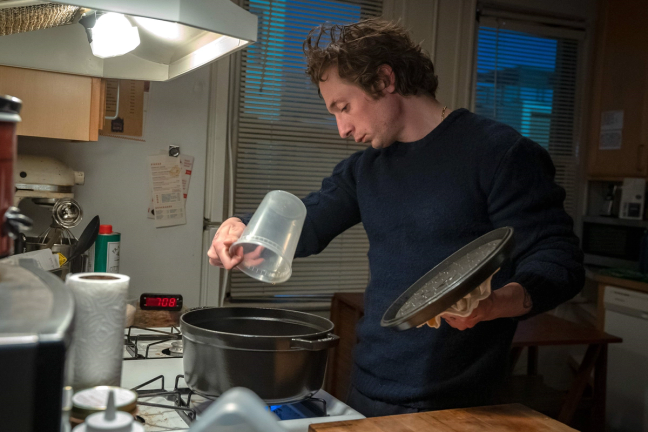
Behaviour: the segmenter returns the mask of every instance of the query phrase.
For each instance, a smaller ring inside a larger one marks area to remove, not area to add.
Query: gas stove
[[[182,357],[182,337],[180,331],[177,327],[153,328],[129,327],[125,329],[125,337],[123,354],[124,360],[164,359]]]
[[[183,362],[180,346],[181,336],[177,328],[147,329],[129,328],[126,332],[121,386],[138,391],[138,417],[143,423],[146,432],[171,431],[187,431],[193,421],[199,420],[203,411],[211,404],[213,400],[191,392],[187,387],[183,377]],[[310,399],[298,403],[267,407],[277,416],[282,427],[288,431],[307,432],[309,424],[316,423],[360,419],[365,417],[325,391],[321,390]]]

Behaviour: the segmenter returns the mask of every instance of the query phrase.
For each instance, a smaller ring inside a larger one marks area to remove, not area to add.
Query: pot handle
[[[290,348],[300,348],[311,351],[316,351],[323,350],[337,346],[339,342],[339,338],[336,334],[328,333],[325,338],[314,340],[310,340],[298,338],[292,338],[290,344]]]

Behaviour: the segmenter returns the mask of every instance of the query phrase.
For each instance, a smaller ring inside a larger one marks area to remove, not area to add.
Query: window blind
[[[259,17],[257,42],[243,52],[241,58],[238,98],[238,122],[233,134],[236,150],[234,210],[237,214],[254,212],[266,193],[272,190],[281,189],[302,197],[320,188],[322,180],[331,174],[335,165],[353,153],[366,147],[349,139],[344,140],[339,137],[334,117],[329,114],[315,87],[304,72],[306,65],[301,45],[311,29],[324,23],[347,24],[369,17],[382,15],[382,0],[334,1],[306,0],[245,0],[244,6]],[[305,296],[312,295],[331,295],[336,292],[363,291],[369,276],[367,256],[368,240],[361,224],[348,230],[331,242],[323,252],[315,256],[294,260],[292,277],[286,282],[276,285],[260,283],[239,272],[233,272],[231,276],[231,298],[285,295]]]
[[[583,31],[566,30],[562,32],[554,27],[545,32],[540,26],[530,26],[527,32],[522,25],[515,27],[502,20],[482,20],[478,32],[475,113],[506,123],[547,149],[556,168],[556,182],[566,190],[565,209],[572,217],[576,217],[577,189],[578,148],[580,120],[580,107],[578,103],[577,79]]]

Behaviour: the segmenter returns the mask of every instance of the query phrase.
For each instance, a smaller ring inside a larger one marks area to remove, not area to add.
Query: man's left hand
[[[470,315],[463,317],[447,314],[441,314],[441,316],[450,326],[459,330],[463,330],[474,327],[478,323],[482,321],[488,321],[497,318],[494,314],[494,297],[492,292],[488,297],[480,301],[477,306]]]
[[[518,283],[512,282],[499,289],[492,292],[490,296],[480,301],[478,305],[468,317],[460,317],[455,315],[443,314],[441,316],[450,326],[459,330],[463,330],[474,327],[479,322],[492,320],[505,317],[514,317],[523,315],[531,310],[532,304],[529,296],[525,289]]]

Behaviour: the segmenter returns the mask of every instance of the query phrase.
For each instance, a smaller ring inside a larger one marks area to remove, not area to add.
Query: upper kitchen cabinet
[[[103,124],[105,101],[105,86],[102,79],[82,76],[19,68],[0,66],[0,94],[6,94],[20,98],[23,102],[21,113],[22,122],[18,124],[17,135],[83,141],[97,141],[99,131]]]
[[[648,175],[648,31],[644,25],[648,20],[648,5],[645,0],[604,0],[600,4],[594,63],[594,76],[591,97],[588,174],[594,178],[617,177],[642,177]]]

